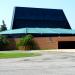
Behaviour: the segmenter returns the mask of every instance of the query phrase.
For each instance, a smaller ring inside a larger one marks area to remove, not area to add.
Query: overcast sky
[[[12,20],[13,12],[15,6],[27,7],[31,7],[44,8],[48,8],[59,9],[63,9],[66,16],[69,22],[72,29],[75,29],[75,0],[1,0],[0,3],[0,26],[2,24],[2,20],[4,20],[9,30],[11,28],[11,24]]]

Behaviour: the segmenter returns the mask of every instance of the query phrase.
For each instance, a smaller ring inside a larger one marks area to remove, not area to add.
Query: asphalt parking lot
[[[0,59],[0,75],[75,75],[75,52],[41,52],[42,55],[41,56],[31,57],[22,58],[8,59]]]

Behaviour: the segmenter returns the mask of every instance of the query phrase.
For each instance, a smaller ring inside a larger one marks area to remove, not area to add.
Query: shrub
[[[9,43],[9,42],[6,36],[2,35],[0,35],[0,50],[3,49],[7,48],[6,47]]]

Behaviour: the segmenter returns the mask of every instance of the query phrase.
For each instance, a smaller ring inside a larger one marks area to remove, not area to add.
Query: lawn
[[[1,51],[0,55],[0,59],[5,58],[17,58],[24,57],[28,57],[39,56],[41,54],[37,53],[25,53],[13,52],[9,53],[5,52],[2,53]]]

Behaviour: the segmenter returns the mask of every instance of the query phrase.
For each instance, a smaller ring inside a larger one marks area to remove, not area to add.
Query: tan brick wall
[[[35,37],[34,40],[40,48],[41,49],[48,49],[57,48],[57,46],[58,46],[56,41],[51,40],[51,38],[49,37]]]
[[[75,41],[75,36],[64,36],[66,37],[60,36],[62,37],[59,36],[57,37],[34,37],[34,39],[33,39],[37,46],[41,49],[57,49],[58,47],[58,42],[61,41]],[[13,39],[9,40],[13,42],[14,41],[15,43],[11,45],[11,48],[16,48],[17,49],[15,46],[16,46],[16,42],[17,44],[20,40],[19,39],[21,38],[14,38],[14,40]],[[13,46],[14,47],[12,47],[12,46]]]
[[[40,48],[45,49],[58,49],[58,42],[61,41],[75,41],[75,36],[63,36],[65,37],[61,36],[57,36],[59,37],[35,37],[34,39],[39,46]]]

